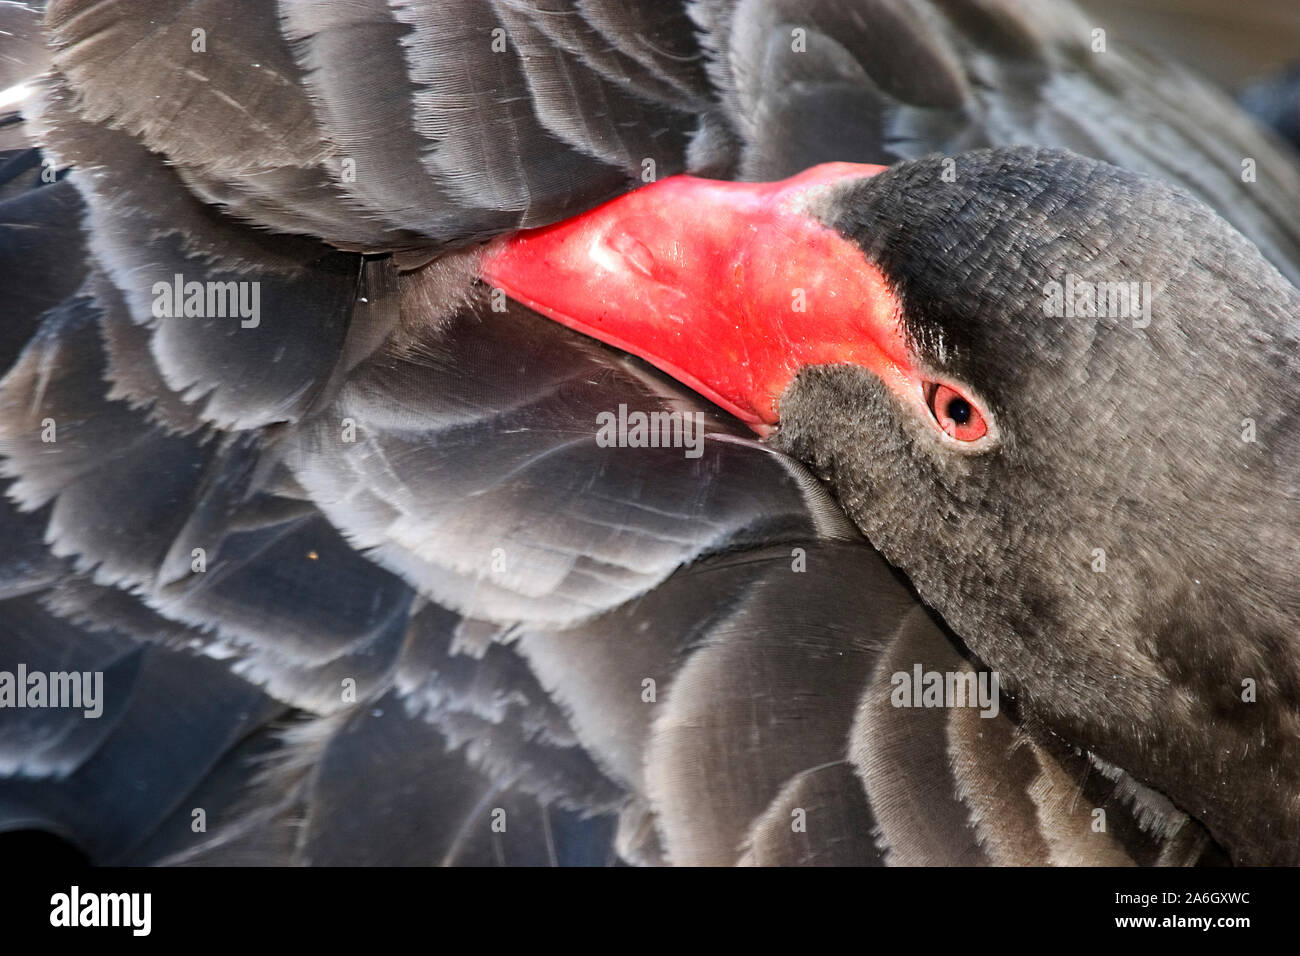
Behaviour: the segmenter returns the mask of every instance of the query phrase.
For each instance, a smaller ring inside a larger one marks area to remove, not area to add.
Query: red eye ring
[[[935,421],[944,432],[956,440],[967,442],[978,440],[987,433],[988,427],[982,412],[972,401],[950,386],[942,383],[928,383],[926,390],[928,407]]]

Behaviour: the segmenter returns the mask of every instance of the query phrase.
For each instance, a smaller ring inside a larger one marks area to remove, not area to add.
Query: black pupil
[[[969,403],[963,398],[956,396],[950,399],[947,405],[947,415],[956,425],[964,425],[968,424],[972,416],[972,409]]]

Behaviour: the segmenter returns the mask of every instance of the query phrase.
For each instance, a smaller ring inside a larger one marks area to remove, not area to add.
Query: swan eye
[[[987,433],[988,427],[983,414],[973,402],[949,385],[930,382],[927,388],[928,406],[937,425],[947,434],[956,440],[968,442],[977,440]]]

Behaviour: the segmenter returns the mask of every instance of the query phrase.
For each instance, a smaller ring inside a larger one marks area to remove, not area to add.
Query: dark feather
[[[476,278],[477,241],[564,218],[642,183],[645,170],[775,179],[822,160],[884,161],[1032,138],[1176,179],[1224,213],[1292,276],[1300,266],[1300,172],[1204,83],[1128,51],[1096,58],[1086,50],[1087,21],[1063,3],[1030,15],[1002,0],[626,3],[585,0],[420,3],[193,0],[162,11],[146,0],[54,0],[46,17],[56,56],[38,107],[0,120],[38,134],[50,163],[76,167],[66,181],[41,186],[36,153],[11,154],[0,169],[0,257],[15,318],[0,335],[0,448],[11,501],[0,507],[0,661],[104,668],[112,688],[101,723],[30,711],[0,713],[0,826],[54,830],[102,862],[413,863],[821,863],[1193,862],[1215,858],[1203,830],[1159,795],[1016,717],[891,707],[890,676],[913,666],[967,671],[965,652],[870,549],[809,471],[647,366],[511,305],[502,313]],[[677,448],[607,449],[596,444],[598,414],[629,410],[702,414],[708,432],[698,459]],[[262,320],[154,316],[154,281],[259,282]],[[25,23],[22,43],[0,45],[0,69],[31,75],[30,15],[0,8]],[[1270,178],[1267,191],[1240,182],[1240,157],[1254,156]],[[207,832],[191,827],[195,807],[208,810]]]

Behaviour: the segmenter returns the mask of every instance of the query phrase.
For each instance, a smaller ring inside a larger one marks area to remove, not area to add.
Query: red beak
[[[808,210],[838,184],[876,175],[886,167],[831,162],[776,183],[732,183],[677,176],[647,186],[570,220],[495,241],[485,253],[481,276],[519,302],[563,324],[643,358],[765,434],[779,419],[779,399],[800,369],[808,365],[850,363],[866,366],[896,388],[912,377],[897,302],[882,274],[854,243],[816,220]]]

